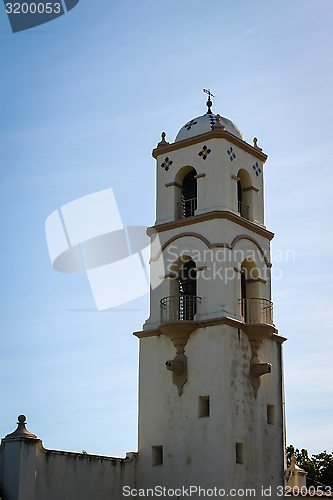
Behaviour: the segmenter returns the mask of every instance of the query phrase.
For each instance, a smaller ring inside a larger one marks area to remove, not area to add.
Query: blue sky
[[[2,277],[0,375],[0,436],[14,430],[17,414],[26,413],[29,429],[40,437],[48,448],[121,456],[137,447],[137,388],[138,342],[131,332],[139,330],[148,315],[148,295],[114,310],[97,313],[86,275],[59,274],[52,269],[46,245],[44,225],[46,218],[61,206],[83,196],[113,187],[124,225],[153,225],[155,211],[155,165],[151,153],[164,129],[171,143],[184,123],[206,111],[203,88],[211,88],[215,96],[213,110],[234,121],[250,144],[254,136],[269,158],[265,168],[266,226],[276,234],[272,244],[273,256],[294,249],[296,261],[273,262],[282,272],[282,277],[273,281],[274,317],[280,333],[289,338],[284,350],[287,430],[287,443],[306,448],[312,453],[333,449],[332,330],[331,324],[332,272],[329,266],[332,244],[332,87],[333,6],[330,0],[271,0],[214,0],[206,5],[196,0],[168,1],[131,1],[81,0],[75,9],[48,24],[12,35],[4,7],[0,6],[1,119],[0,123],[1,163],[1,273]]]

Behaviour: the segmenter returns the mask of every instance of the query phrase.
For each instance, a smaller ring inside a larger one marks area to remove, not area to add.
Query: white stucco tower
[[[228,493],[230,489],[254,488],[261,499],[261,488],[272,488],[272,499],[283,480],[284,458],[284,430],[282,344],[285,338],[279,335],[273,321],[273,305],[271,301],[270,242],[274,235],[264,225],[263,167],[267,157],[254,140],[252,145],[248,144],[238,128],[229,120],[213,113],[209,98],[207,113],[188,122],[180,130],[173,144],[165,141],[165,133],[153,153],[156,160],[157,184],[156,224],[147,231],[156,243],[151,254],[152,282],[150,315],[141,332],[135,333],[140,339],[138,488],[151,488],[158,486],[177,489],[183,487],[222,488]]]

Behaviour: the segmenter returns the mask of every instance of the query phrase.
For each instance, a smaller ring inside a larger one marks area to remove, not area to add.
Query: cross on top
[[[208,93],[209,99],[209,101],[211,97],[216,97],[211,93],[210,89],[206,90],[208,89],[203,89],[203,93],[204,91],[207,95]]]

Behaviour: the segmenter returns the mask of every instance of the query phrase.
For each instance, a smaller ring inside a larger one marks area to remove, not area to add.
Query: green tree
[[[333,487],[333,452],[329,454],[324,450],[323,452],[317,455],[312,455],[315,461],[316,470],[317,474],[317,480],[323,484]]]
[[[289,467],[291,462],[290,460],[292,456],[295,456],[297,461],[297,465],[308,473],[307,476],[307,487],[313,486],[316,488],[318,485],[329,486],[333,488],[333,452],[328,454],[325,449],[322,453],[315,455],[314,453],[310,458],[306,449],[302,449],[300,450],[292,445],[288,446],[286,451],[287,459],[287,466]]]

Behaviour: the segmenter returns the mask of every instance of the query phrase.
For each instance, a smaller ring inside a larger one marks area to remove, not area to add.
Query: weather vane
[[[204,91],[207,95],[208,93],[208,102],[207,100],[206,104],[208,108],[207,114],[212,114],[211,108],[212,104],[211,97],[216,97],[211,93],[210,89],[203,89],[203,93]]]

